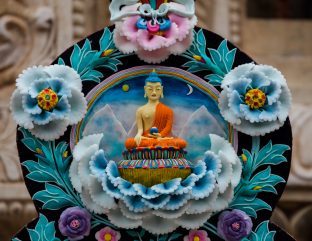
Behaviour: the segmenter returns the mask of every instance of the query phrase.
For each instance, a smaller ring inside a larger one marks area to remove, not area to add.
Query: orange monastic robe
[[[167,137],[171,137],[171,133],[173,122],[173,112],[170,108],[165,105],[161,103],[159,103],[156,107],[155,119],[153,125],[153,127],[157,127],[162,137],[163,138]],[[165,147],[174,147],[179,149],[184,148],[188,145],[187,144],[186,141],[180,138],[175,138],[162,140],[158,140],[153,138],[149,139],[142,139],[142,140],[139,146],[137,146],[135,141],[134,138],[130,138],[126,140],[125,145],[127,149],[133,149],[139,147],[154,147],[159,146],[164,148]],[[143,133],[143,136],[147,137],[150,132],[150,130],[148,130]]]

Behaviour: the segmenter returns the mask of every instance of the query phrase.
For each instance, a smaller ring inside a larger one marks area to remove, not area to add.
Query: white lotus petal
[[[143,228],[154,234],[164,234],[169,233],[173,231],[178,228],[179,224],[178,226],[176,223],[169,219],[165,219],[160,217],[154,216],[150,216],[145,218],[144,218],[142,222],[142,228]]]
[[[44,67],[40,66],[34,66],[24,70],[18,77],[16,81],[16,85],[19,91],[24,94],[28,93],[29,88],[33,82],[37,81],[41,79],[47,78],[51,77],[44,71]]]
[[[126,196],[134,196],[138,195],[137,191],[134,189],[134,185],[132,183],[125,180],[121,178],[119,182],[118,188],[119,188],[121,193]]]
[[[232,186],[230,184],[227,189],[226,189],[224,193],[218,195],[218,197],[213,205],[210,206],[212,207],[214,212],[217,212],[222,210],[228,207],[229,204],[232,200],[234,196],[234,190]]]
[[[215,176],[212,171],[208,171],[205,176],[197,181],[192,189],[191,195],[195,200],[202,199],[207,197],[213,192],[215,185],[216,179],[215,181]]]
[[[221,171],[216,178],[218,183],[219,189],[220,192],[223,193],[230,183],[232,178],[233,178],[232,174],[233,172],[232,165],[228,160],[226,156],[221,152],[220,153],[220,157],[222,165]]]
[[[87,102],[82,92],[79,91],[75,89],[72,89],[71,94],[72,92],[72,96],[67,98],[69,99],[68,100],[71,110],[69,114],[69,121],[70,125],[76,124],[83,119],[86,113],[87,109]]]
[[[212,212],[204,212],[206,213],[196,214],[190,214],[192,215],[185,214],[179,218],[175,221],[178,225],[186,229],[197,229],[201,227],[212,215]]]
[[[31,129],[34,128],[30,114],[24,111],[22,101],[23,103],[23,95],[17,88],[13,93],[10,102],[10,107],[13,118],[17,124],[27,129]]]
[[[142,201],[147,207],[155,210],[162,209],[170,200],[170,196],[168,195],[162,195],[153,199],[148,200],[146,199],[142,199]]]
[[[79,74],[72,68],[68,66],[62,65],[52,65],[45,67],[44,70],[47,73],[52,77],[56,77],[62,79],[66,82],[67,85],[80,91],[82,90],[82,81]]]
[[[165,210],[171,211],[176,210],[187,204],[188,201],[191,197],[192,196],[188,193],[180,195],[170,195],[170,199],[169,202],[162,208]]]
[[[150,212],[145,211],[141,212],[136,212],[130,211],[123,201],[119,201],[118,205],[121,211],[124,216],[130,219],[139,220],[140,220],[150,214],[148,213]]]
[[[235,164],[232,165],[233,172],[232,176],[231,183],[234,189],[237,185],[238,185],[241,179],[242,170],[242,166],[241,162],[239,158],[237,158]]]
[[[73,153],[73,155],[74,159],[79,160],[81,159],[81,157],[89,147],[95,144],[99,147],[99,144],[102,138],[103,138],[103,134],[95,134],[93,135],[89,135],[82,138],[75,147]]]
[[[145,187],[145,186],[141,184],[136,183],[132,185],[134,186],[133,187],[135,191],[136,191],[138,195],[145,199],[152,199],[156,198],[161,195],[160,194],[148,187]]]
[[[203,199],[195,200],[190,200],[189,203],[188,209],[186,210],[186,214],[198,214],[209,211],[213,211],[213,207],[212,207],[216,200],[219,194],[219,192],[218,188],[215,188],[213,192],[207,197]]]
[[[105,213],[105,209],[104,209],[99,205],[96,204],[92,199],[88,189],[84,187],[80,195],[81,199],[83,203],[87,208],[88,210],[97,214],[103,214]]]
[[[167,182],[155,185],[151,187],[151,189],[160,194],[170,194],[177,190],[180,184],[182,179],[180,178],[176,178]]]
[[[78,163],[78,175],[80,179],[81,183],[83,187],[88,187],[90,179],[91,172],[89,167],[89,163],[91,159],[91,156],[96,152],[98,148],[97,145],[93,145],[89,147],[81,157],[81,158]]]
[[[113,209],[117,208],[117,205],[114,198],[110,196],[105,192],[104,191],[102,186],[98,179],[96,177],[90,176],[89,187],[90,194],[92,199],[96,204],[100,206],[104,209]]]
[[[132,229],[137,228],[142,225],[142,221],[140,220],[131,219],[124,216],[119,208],[112,210],[107,214],[107,215],[110,222],[118,227],[126,229]]]
[[[72,184],[76,191],[80,193],[82,192],[82,186],[81,181],[78,175],[78,162],[76,161],[72,161],[69,171],[69,176]]]
[[[155,215],[162,218],[169,219],[175,219],[181,217],[184,213],[185,215],[186,210],[188,209],[188,205],[185,205],[179,208],[180,209],[169,211],[171,210],[166,210],[160,209],[162,210],[156,210],[152,212]]]
[[[117,165],[114,161],[110,161],[107,166],[105,171],[106,171],[107,176],[110,182],[116,187],[119,185],[120,181],[120,176]]]
[[[61,137],[65,132],[67,130],[68,124],[67,120],[54,120],[44,125],[34,125],[34,128],[29,130],[33,135],[40,139],[47,141],[52,141],[57,139]]]

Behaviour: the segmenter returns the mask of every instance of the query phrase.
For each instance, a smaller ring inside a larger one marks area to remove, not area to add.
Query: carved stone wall
[[[23,225],[37,215],[25,187],[20,171],[15,142],[15,126],[9,114],[9,98],[14,88],[15,78],[22,69],[35,64],[49,64],[53,59],[74,42],[109,24],[108,4],[110,0],[2,0],[0,6],[0,141],[0,241],[7,241]],[[214,31],[236,43],[245,51],[261,63],[267,63],[277,66],[284,72],[293,91],[295,103],[291,114],[294,136],[294,144],[293,165],[289,185],[272,219],[297,237],[297,241],[305,241],[312,237],[310,218],[312,214],[312,158],[309,150],[312,148],[310,140],[312,129],[312,112],[310,96],[312,73],[312,55],[309,31],[312,27],[310,22],[294,22],[272,21],[268,22],[251,20],[246,17],[245,0],[197,0],[197,14],[199,18],[199,25]],[[276,48],[269,46],[272,42],[278,45],[283,45]],[[280,31],[276,34],[277,27]]]

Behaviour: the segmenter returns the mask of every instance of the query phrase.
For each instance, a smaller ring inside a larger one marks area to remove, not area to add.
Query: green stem
[[[55,146],[55,141],[52,142],[52,148],[51,146],[51,142],[49,142],[49,148],[52,152],[52,153],[54,164],[56,168],[58,174],[58,178],[62,181],[63,185],[63,188],[65,188],[66,192],[72,196],[75,200],[79,206],[83,207],[81,200],[75,195],[77,194],[73,192],[72,188],[69,187],[67,183],[64,179],[62,175],[60,175],[59,169],[57,164],[55,155],[54,150],[56,149]]]
[[[209,231],[216,235],[216,236],[220,237],[218,233],[217,232],[217,228],[211,224],[207,222],[208,223],[205,223],[203,227],[204,227]]]
[[[139,240],[140,241],[142,241],[142,239],[139,233],[137,231],[137,233]]]
[[[186,54],[182,54],[182,56],[192,61],[197,61],[192,57],[191,57]]]

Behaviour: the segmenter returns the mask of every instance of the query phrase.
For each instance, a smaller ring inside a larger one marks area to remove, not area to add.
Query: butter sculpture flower
[[[53,65],[45,67],[40,66],[27,69],[17,78],[17,88],[14,92],[11,98],[11,109],[13,117],[17,124],[29,130],[35,136],[46,141],[55,140],[64,134],[68,125],[77,124],[84,116],[87,108],[86,101],[82,92],[82,82],[77,72],[73,69],[69,67],[60,65]]]
[[[203,230],[191,230],[187,236],[185,236],[183,240],[186,241],[210,241],[210,237],[209,239],[207,232]]]
[[[291,102],[291,94],[284,77],[278,70],[270,66],[264,65],[256,65],[252,63],[239,66],[226,75],[222,83],[223,90],[220,95],[219,100],[219,106],[224,119],[233,125],[240,132],[253,136],[264,135],[280,128],[286,120],[289,113]]]
[[[87,236],[90,234],[91,226],[91,216],[88,211],[79,207],[70,207],[72,208],[67,208],[61,215],[58,224],[59,229],[62,234],[63,235],[67,237],[71,241],[81,240],[85,237],[83,236]]]
[[[84,204],[89,210],[98,214],[105,214],[113,225],[121,228],[130,229],[141,227],[154,234],[163,234],[171,232],[179,227],[190,229],[198,229],[215,213],[228,207],[234,195],[234,188],[239,184],[242,168],[241,163],[233,147],[224,139],[215,135],[210,135],[211,147],[203,156],[203,160],[196,162],[192,168],[192,172],[186,179],[176,178],[167,182],[148,187],[138,183],[134,184],[124,179],[120,175],[117,164],[113,161],[108,161],[105,156],[104,150],[100,149],[101,139],[106,137],[102,134],[85,136],[75,147],[73,153],[74,158],[70,168],[69,174],[73,186],[79,194]]]
[[[167,59],[171,54],[178,55],[183,53],[191,46],[193,39],[193,29],[197,22],[197,18],[193,10],[194,6],[194,1],[190,1],[185,5],[177,1],[172,1],[168,3],[165,1],[157,1],[156,7],[147,3],[143,4],[134,2],[127,5],[128,6],[122,5],[121,17],[114,17],[115,8],[119,6],[116,0],[112,2],[110,9],[112,14],[112,20],[115,24],[114,41],[117,48],[122,52],[126,54],[135,52],[139,58],[148,63],[159,63]]]
[[[106,227],[102,229],[95,234],[95,237],[97,241],[119,241],[121,237],[120,232],[118,232],[114,230],[109,227]]]
[[[217,229],[218,230],[218,234],[222,237],[227,241],[239,241],[246,237],[250,234],[252,230],[253,224],[249,216],[244,212],[240,210],[236,210],[230,211],[224,211],[219,217]]]

